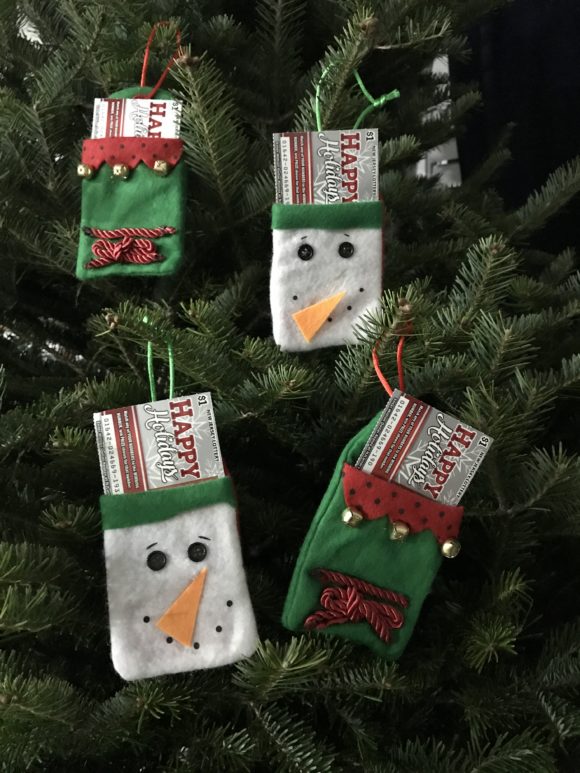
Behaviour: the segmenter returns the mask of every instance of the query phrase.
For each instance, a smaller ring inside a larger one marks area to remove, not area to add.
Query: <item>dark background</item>
[[[483,95],[484,107],[469,121],[466,133],[459,140],[461,166],[464,176],[491,150],[508,123],[515,123],[509,146],[513,158],[504,168],[495,185],[509,205],[516,207],[522,204],[531,191],[541,186],[550,173],[580,152],[580,0],[515,0],[508,7],[492,14],[469,35],[472,52],[471,62],[452,65],[452,76],[462,81],[476,81]],[[580,243],[580,201],[576,198],[535,240],[536,247],[549,246],[557,250]]]

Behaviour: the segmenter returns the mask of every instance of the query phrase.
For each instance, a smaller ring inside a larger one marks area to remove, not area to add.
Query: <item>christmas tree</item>
[[[579,425],[573,413],[580,380],[577,340],[580,281],[572,248],[554,254],[538,247],[535,234],[580,190],[579,161],[557,170],[519,209],[509,212],[493,187],[493,175],[510,157],[504,141],[461,187],[448,188],[413,173],[424,153],[455,136],[480,102],[478,91],[430,72],[435,56],[467,56],[466,29],[502,0],[258,0],[250,2],[14,1],[3,2],[0,103],[2,278],[2,370],[0,558],[0,767],[6,771],[367,771],[377,773],[542,773],[577,770],[580,747],[580,572],[580,461],[574,453]],[[92,422],[93,412],[147,401],[147,341],[152,341],[158,393],[168,391],[168,340],[173,346],[177,394],[212,391],[222,451],[237,487],[245,566],[261,639],[257,653],[233,666],[125,683],[111,668],[99,497],[102,490]],[[495,442],[466,494],[460,558],[443,562],[409,645],[396,663],[358,646],[316,634],[293,635],[280,625],[282,607],[300,547],[342,448],[384,405],[387,397],[374,372],[370,354],[376,340],[383,372],[396,374],[396,343],[403,320],[414,321],[404,358],[407,391],[492,436]],[[319,82],[322,126],[349,129],[368,102],[352,75],[357,68],[369,92],[376,96],[398,89],[402,96],[365,116],[364,125],[381,131],[380,190],[388,213],[382,308],[360,328],[359,344],[304,353],[282,352],[272,339],[267,286],[271,259],[272,132],[315,128],[314,99]],[[159,278],[110,278],[80,283],[74,276],[80,217],[80,183],[76,173],[83,138],[90,136],[93,100],[138,83],[144,45],[154,22],[171,22],[157,31],[150,60],[151,83],[157,80],[174,49],[177,28],[186,45],[163,85],[183,100],[182,136],[188,177],[186,253],[178,275]]]

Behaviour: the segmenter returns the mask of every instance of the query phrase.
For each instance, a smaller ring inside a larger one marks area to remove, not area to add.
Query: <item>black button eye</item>
[[[304,243],[299,246],[297,253],[299,258],[305,261],[309,260],[313,257],[314,253],[314,249],[309,243]]]
[[[156,550],[149,554],[147,558],[147,565],[151,570],[156,571],[160,571],[165,567],[167,562],[167,558],[166,554],[161,551]]]
[[[194,542],[189,546],[188,551],[188,556],[191,561],[197,562],[201,561],[205,559],[207,555],[207,548],[205,544],[198,542]]]
[[[348,258],[352,257],[355,251],[354,245],[349,242],[344,242],[339,245],[338,250],[339,255],[343,258]]]

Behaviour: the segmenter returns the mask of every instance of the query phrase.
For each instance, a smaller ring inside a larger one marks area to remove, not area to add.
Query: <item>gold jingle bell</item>
[[[166,176],[169,172],[169,165],[167,161],[160,159],[156,159],[153,166],[153,171],[160,176]]]
[[[83,163],[79,163],[77,167],[77,175],[87,179],[91,178],[94,174],[94,169],[90,165]]]
[[[455,539],[448,539],[443,543],[441,547],[441,551],[442,555],[446,558],[455,558],[459,553],[461,549],[461,545],[459,541]]]
[[[126,180],[129,176],[129,167],[125,164],[115,164],[113,167],[113,176],[120,179]]]
[[[409,526],[405,523],[400,521],[393,521],[391,524],[390,539],[394,541],[400,541],[404,540],[408,537],[410,530]]]
[[[362,515],[356,511],[349,508],[347,508],[342,512],[342,516],[341,516],[343,523],[349,526],[354,527],[358,526],[363,519]]]

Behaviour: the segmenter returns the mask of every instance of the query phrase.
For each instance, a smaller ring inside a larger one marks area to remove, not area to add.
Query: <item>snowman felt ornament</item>
[[[126,680],[130,680],[226,665],[252,654],[257,646],[257,632],[243,567],[237,525],[234,489],[229,476],[190,485],[123,495],[103,495],[101,504],[107,577],[112,659],[116,671]]]
[[[285,351],[301,351],[356,342],[355,323],[364,315],[379,308],[382,287],[382,204],[378,200],[335,204],[274,204],[272,212],[273,248],[270,294],[274,340]]]
[[[285,138],[283,145],[275,134],[274,165],[276,177],[276,201],[272,209],[273,251],[270,287],[270,297],[274,341],[285,351],[305,351],[357,342],[356,325],[379,307],[382,290],[383,235],[383,208],[378,195],[378,157],[377,130],[358,130],[366,115],[400,95],[397,89],[376,99],[369,93],[356,69],[354,75],[359,87],[369,103],[359,116],[352,130],[331,132],[335,137],[334,141],[322,131],[321,87],[329,70],[328,66],[322,73],[316,88],[314,107],[317,132],[304,132],[304,140]]]

